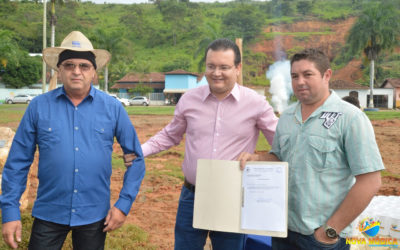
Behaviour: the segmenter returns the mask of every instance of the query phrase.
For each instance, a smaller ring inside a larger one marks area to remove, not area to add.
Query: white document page
[[[286,213],[287,209],[286,204],[286,179],[285,166],[279,165],[246,165],[243,173],[242,180],[243,197],[241,213],[241,228],[244,229],[262,230],[275,231],[286,231],[287,222],[286,221]]]

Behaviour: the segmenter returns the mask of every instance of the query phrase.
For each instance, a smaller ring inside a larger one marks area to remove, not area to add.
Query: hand
[[[16,221],[11,221],[3,224],[2,227],[2,232],[3,238],[7,245],[14,249],[18,248],[18,244],[17,242],[21,242],[21,236],[22,224],[20,220]],[[16,241],[14,239],[14,233],[15,235]]]
[[[255,154],[251,154],[247,152],[242,152],[237,159],[239,162],[240,160],[240,169],[243,170],[244,170],[245,166],[247,161],[257,161],[259,160],[259,156]]]
[[[124,164],[127,168],[131,166],[133,161],[134,160],[135,160],[137,156],[133,153],[129,154],[124,154],[123,156],[124,162]]]
[[[323,227],[321,227],[316,230],[315,229],[314,235],[315,239],[320,242],[326,244],[335,244],[339,239],[340,238],[332,239],[330,238],[326,235],[325,230]]]
[[[107,216],[106,217],[104,225],[106,226],[103,230],[103,232],[109,232],[113,230],[117,229],[123,225],[126,218],[126,216],[122,211],[115,207],[112,207],[109,211]]]

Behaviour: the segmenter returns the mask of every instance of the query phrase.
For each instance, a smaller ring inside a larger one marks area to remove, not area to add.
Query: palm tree
[[[198,63],[198,72],[202,72],[204,69],[205,59],[205,51],[209,44],[213,41],[219,37],[219,33],[216,28],[215,25],[211,24],[206,24],[207,27],[209,31],[209,35],[202,39],[197,46],[197,48],[194,54],[194,58],[196,59],[200,54],[202,57]]]
[[[106,31],[103,29],[96,29],[91,36],[91,40],[96,48],[99,48],[104,49],[110,52],[112,56],[110,61],[116,62],[116,60],[123,50],[121,38],[123,33],[123,29],[114,29],[110,31]],[[104,69],[104,78],[105,84],[104,89],[107,93],[108,91],[108,82],[109,78],[108,73],[108,65],[106,65]]]
[[[350,51],[353,55],[358,54],[361,50],[363,52],[370,62],[370,98],[368,107],[373,108],[373,95],[374,73],[375,71],[374,64],[380,53],[386,50],[392,50],[397,43],[398,45],[398,38],[400,34],[400,21],[395,7],[382,1],[381,3],[373,5],[367,5],[351,29],[348,36],[347,41]]]

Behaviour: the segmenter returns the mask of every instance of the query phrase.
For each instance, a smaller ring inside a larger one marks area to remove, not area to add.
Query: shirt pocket
[[[328,170],[334,168],[339,168],[338,163],[337,155],[338,151],[338,146],[337,142],[332,140],[316,136],[309,136],[308,140],[310,145],[308,153],[306,153],[306,159],[307,165],[311,165],[314,170],[320,172]]]
[[[38,122],[37,135],[37,139],[38,145],[41,150],[50,148],[55,145],[59,144],[61,141],[61,126],[59,121],[57,120],[39,120]]]
[[[94,130],[95,138],[97,138],[97,141],[106,147],[112,147],[112,146],[114,142],[114,133],[113,124],[110,122],[96,122],[94,126]]]

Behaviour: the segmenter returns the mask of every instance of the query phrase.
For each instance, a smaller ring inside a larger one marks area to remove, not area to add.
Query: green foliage
[[[262,42],[265,38],[261,30],[269,25],[290,24],[300,20],[304,20],[304,16],[298,12],[297,6],[302,0],[281,0],[263,1],[243,0],[230,2],[198,3],[174,0],[155,0],[150,3],[122,5],[118,4],[96,4],[89,2],[57,1],[55,6],[57,11],[56,46],[60,44],[64,37],[73,30],[80,30],[93,41],[94,46],[112,50],[112,61],[109,65],[109,86],[129,72],[157,72],[168,71],[180,68],[193,72],[202,72],[204,68],[204,50],[209,43],[218,38],[227,37],[233,40],[240,35],[243,39],[245,68],[244,73],[245,84],[264,84],[265,68],[272,62],[272,58],[251,60],[252,55],[246,55],[255,42]],[[42,16],[43,6],[40,1],[16,1],[0,0],[0,29],[11,33],[11,40],[17,49],[7,50],[14,52],[19,50],[39,53],[42,49]],[[367,3],[392,3],[394,11],[399,12],[399,0],[387,0],[383,1],[373,0],[309,0],[311,7],[307,9],[307,19],[332,21],[358,15]],[[347,49],[342,51],[344,44],[334,44],[332,54],[337,55],[333,65],[337,69],[346,65],[349,60],[361,53],[349,53]],[[298,41],[306,41],[312,36],[331,34],[330,30],[321,29],[317,32],[275,33],[267,35],[268,40],[278,36],[292,36]],[[392,76],[398,75],[398,63],[394,60],[382,60],[382,73]],[[48,3],[48,23],[50,19],[50,3]],[[0,48],[6,41],[0,38]],[[46,35],[50,37],[50,27]],[[11,56],[12,60],[19,57]],[[293,48],[285,48],[286,51]]]
[[[366,57],[370,60],[376,60],[381,51],[387,50],[391,50],[394,46],[398,44],[398,39],[400,35],[400,20],[398,12],[394,6],[390,5],[385,2],[382,2],[378,4],[374,3],[366,5],[363,11],[350,31],[347,40],[350,52],[354,55],[358,55],[360,51],[363,51]]]
[[[339,20],[337,19],[342,19],[342,20],[358,13],[360,8],[359,7],[355,8],[354,7],[350,1],[335,0],[332,0],[328,1],[314,1],[312,10],[311,11],[314,15],[323,20],[330,21]]]
[[[135,88],[128,90],[133,93],[138,93],[142,96],[144,96],[154,91],[153,88],[152,88],[141,83],[139,83],[139,84],[134,87]]]
[[[311,10],[312,5],[310,1],[298,1],[296,5],[297,11],[303,15],[304,15],[308,14]]]
[[[191,66],[191,59],[185,56],[182,56],[171,61],[167,62],[162,66],[161,71],[164,72],[168,72],[176,70],[181,69],[188,71],[190,70]]]
[[[281,0],[277,1],[272,1],[269,5],[267,9],[267,11],[271,16],[279,18],[286,16],[290,16],[294,14],[293,3],[292,5],[291,1],[286,1]]]
[[[9,62],[6,67],[4,72],[1,74],[3,82],[7,85],[13,88],[19,88],[37,83],[41,76],[41,67],[42,65],[39,59],[28,56],[30,55],[23,54],[19,59],[19,64],[14,61]]]
[[[222,21],[224,26],[224,30],[223,32],[224,36],[231,38],[233,40],[236,38],[243,38],[244,41],[250,40],[256,37],[260,33],[263,23],[263,16],[254,5],[245,4],[237,7],[225,15]]]

